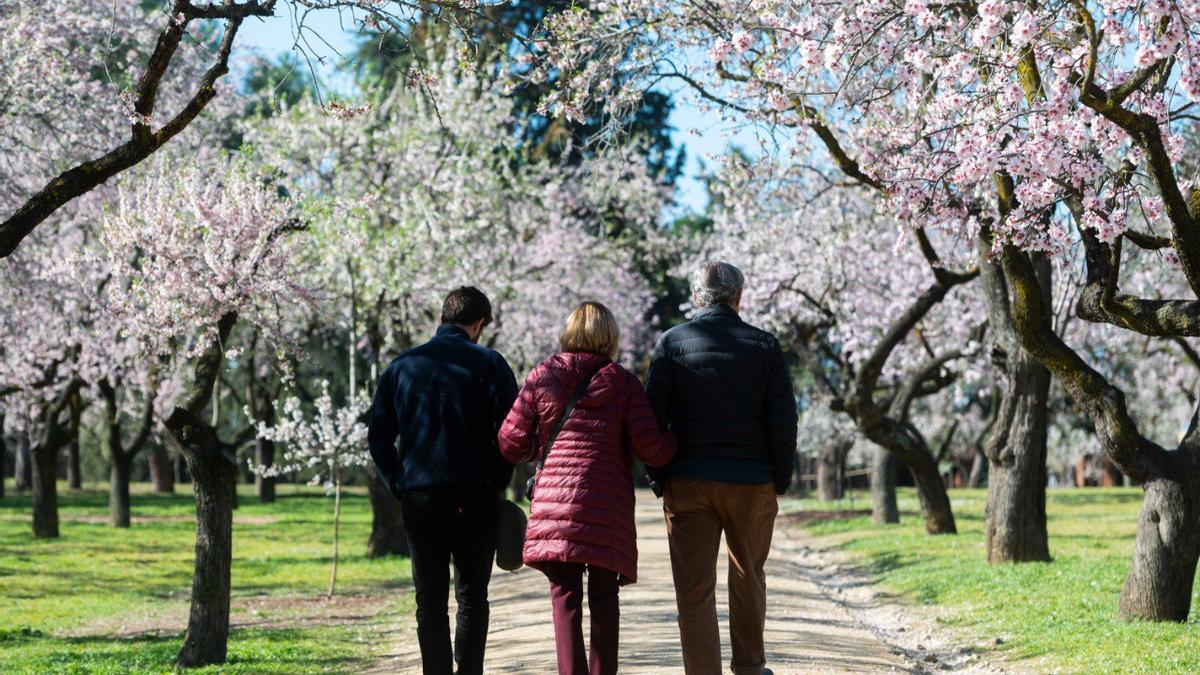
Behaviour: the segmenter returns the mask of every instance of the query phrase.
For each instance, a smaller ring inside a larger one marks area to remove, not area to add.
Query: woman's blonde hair
[[[587,301],[580,304],[568,317],[564,328],[560,336],[560,347],[563,352],[588,352],[606,356],[611,359],[615,359],[619,348],[620,333],[617,321],[612,312],[600,302]]]

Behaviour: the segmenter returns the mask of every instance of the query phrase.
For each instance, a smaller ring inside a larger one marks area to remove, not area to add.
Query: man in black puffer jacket
[[[690,675],[706,675],[723,671],[716,611],[716,559],[723,530],[731,559],[729,592],[732,668],[735,675],[758,675],[766,669],[763,633],[766,612],[765,567],[778,507],[776,494],[783,494],[791,482],[796,444],[797,414],[791,379],[777,339],[741,320],[738,314],[744,278],[739,268],[727,262],[715,261],[703,264],[692,277],[692,301],[699,311],[686,323],[664,333],[654,351],[646,390],[661,426],[670,428],[678,437],[677,457],[656,477],[664,488],[664,500],[685,671]]]

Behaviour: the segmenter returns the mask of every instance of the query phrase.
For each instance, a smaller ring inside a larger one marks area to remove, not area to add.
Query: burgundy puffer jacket
[[[501,453],[513,464],[536,458],[579,383],[590,372],[601,366],[559,433],[537,480],[524,549],[524,563],[536,568],[543,562],[587,563],[617,572],[623,585],[636,582],[637,557],[631,451],[649,466],[659,467],[671,460],[677,447],[673,434],[661,432],[641,384],[633,374],[603,356],[577,352],[557,353],[532,370],[499,433]]]

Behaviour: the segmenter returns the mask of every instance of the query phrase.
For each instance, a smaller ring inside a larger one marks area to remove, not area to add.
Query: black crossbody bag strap
[[[579,383],[576,388],[546,441],[537,462],[537,468],[539,472],[544,466],[550,450],[574,408],[585,393],[591,381],[606,364],[602,365],[590,373]]]
[[[525,487],[526,497],[532,501],[536,482],[543,468],[551,448],[569,416],[586,391],[591,381],[606,364],[602,364],[582,379],[576,388],[542,448],[541,452],[537,460],[535,474],[528,479]]]

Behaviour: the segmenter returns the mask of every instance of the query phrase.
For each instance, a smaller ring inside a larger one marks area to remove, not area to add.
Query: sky
[[[314,11],[304,19],[305,31],[298,36],[294,27],[298,24],[294,3],[281,3],[282,10],[269,19],[249,18],[238,35],[238,47],[252,47],[271,55],[293,50],[298,40],[303,40],[304,52],[310,55],[313,68],[335,89],[350,88],[346,82],[339,83],[335,71],[354,43],[355,28],[349,18],[331,10]],[[707,200],[704,184],[699,179],[703,163],[708,158],[724,154],[732,137],[734,143],[744,147],[754,145],[749,132],[733,129],[715,113],[703,109],[685,92],[668,92],[674,94],[675,108],[670,119],[675,144],[686,148],[687,160],[683,174],[678,182],[674,215],[704,212]]]

